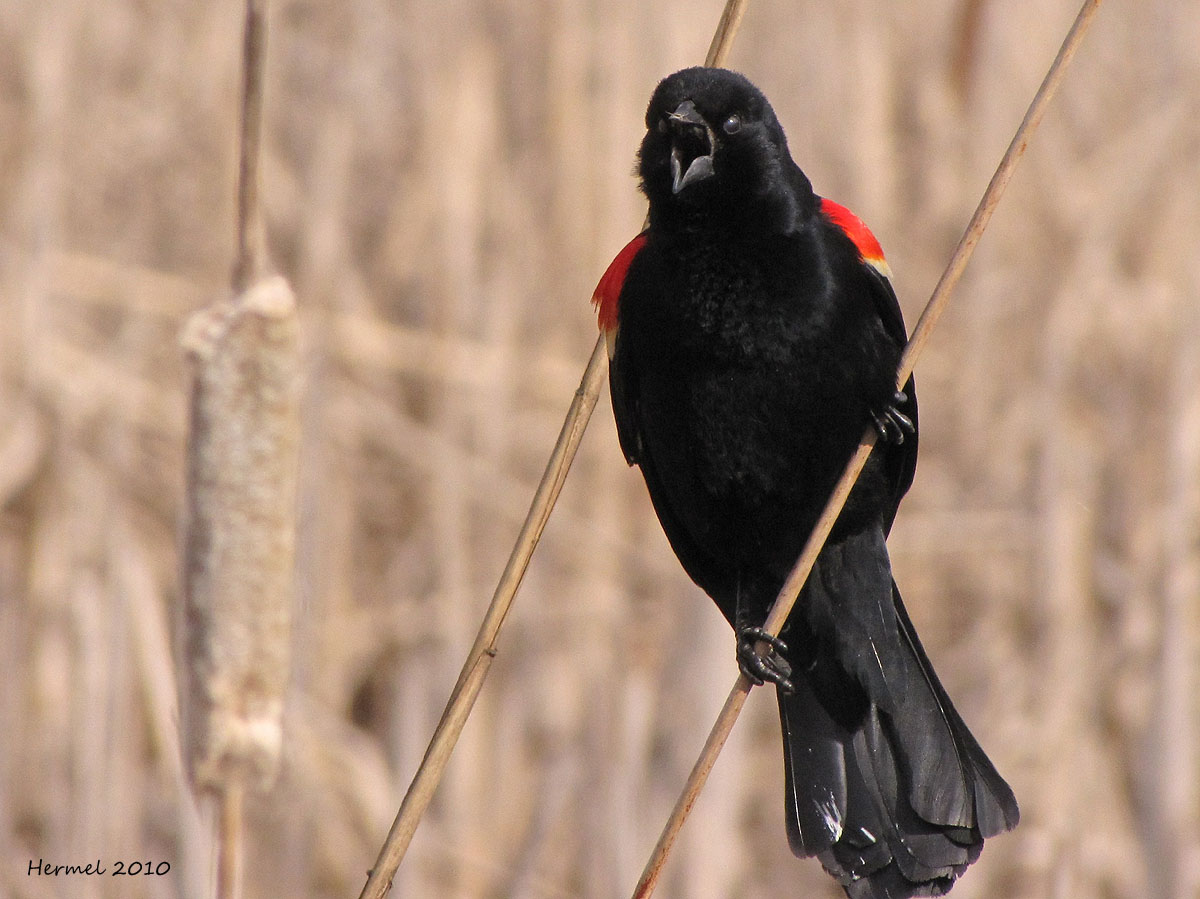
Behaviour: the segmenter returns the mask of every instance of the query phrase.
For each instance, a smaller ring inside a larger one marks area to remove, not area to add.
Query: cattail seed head
[[[282,741],[282,712],[289,667],[291,601],[295,534],[294,518],[299,422],[297,327],[293,294],[283,278],[261,279],[232,301],[200,312],[189,322],[182,341],[192,363],[186,519],[183,534],[184,639],[183,718],[185,754],[197,789],[221,792],[235,783],[265,788],[276,774]]]

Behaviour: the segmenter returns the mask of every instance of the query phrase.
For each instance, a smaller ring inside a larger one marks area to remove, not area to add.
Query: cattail
[[[185,753],[197,791],[225,794],[232,788],[266,787],[277,771],[282,739],[281,716],[288,673],[298,435],[297,327],[293,294],[283,278],[274,277],[256,282],[235,300],[198,313],[189,323],[183,341],[193,365],[188,456],[188,491],[183,550],[185,696],[183,701]]]

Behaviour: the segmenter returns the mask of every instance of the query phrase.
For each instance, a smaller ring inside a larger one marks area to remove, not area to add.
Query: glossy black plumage
[[[783,632],[794,693],[778,692],[787,769],[787,830],[793,852],[817,856],[854,899],[941,895],[978,855],[984,839],[1017,824],[1016,801],[953,708],[917,639],[891,575],[885,540],[915,471],[917,406],[911,379],[895,409],[894,377],[906,337],[900,310],[880,259],[871,265],[791,159],[782,129],[765,97],[741,75],[718,69],[689,69],[664,79],[650,101],[638,166],[649,205],[649,226],[609,310],[612,400],[621,445],[629,462],[640,466],[663,529],[686,571],[737,629],[760,624],[873,413],[898,413],[914,423],[905,440],[881,441],[864,470]]]

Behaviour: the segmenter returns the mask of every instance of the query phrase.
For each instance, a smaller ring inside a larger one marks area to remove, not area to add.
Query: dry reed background
[[[356,896],[464,657],[596,334],[586,300],[601,270],[645,214],[629,174],[645,101],[658,77],[702,57],[722,4],[455,0],[275,2],[272,8],[264,169],[269,247],[302,304],[306,367],[294,672],[281,783],[250,809],[248,896]],[[1200,275],[1200,4],[1110,0],[920,366],[923,459],[891,544],[912,614],[953,697],[1022,800],[1022,827],[992,842],[954,897],[1194,897],[1200,894]],[[212,847],[180,773],[173,654],[185,404],[179,327],[226,284],[231,255],[241,3],[7,0],[0,6],[0,789],[0,896],[204,896]],[[616,897],[630,889],[734,674],[730,633],[670,556],[636,474],[623,466],[604,398],[506,631],[490,681],[395,885],[398,897]],[[773,97],[797,158],[819,189],[860,211],[886,246],[906,313],[916,315],[1077,7],[1061,0],[831,3],[755,0],[731,58]],[[793,860],[783,839],[780,752],[772,697],[756,692],[673,856],[658,896],[706,899],[840,896],[815,864]],[[99,859],[170,861],[166,877],[30,878],[28,862]]]

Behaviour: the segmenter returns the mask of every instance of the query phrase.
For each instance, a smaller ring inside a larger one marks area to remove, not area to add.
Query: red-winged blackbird
[[[893,581],[885,540],[915,470],[917,405],[912,381],[898,394],[894,380],[907,333],[879,243],[850,211],[817,195],[789,154],[783,130],[766,98],[745,77],[723,69],[693,67],[662,80],[650,100],[639,158],[640,183],[649,203],[649,227],[621,252],[600,281],[595,298],[611,356],[610,385],[620,444],[630,464],[639,464],[663,529],[688,575],[711,596],[735,629],[738,663],[751,680],[776,682],[785,749],[787,835],[794,854],[818,858],[854,899],[942,895],[979,855],[984,839],[1017,825],[1016,799],[957,714],[922,648]],[[880,438],[771,654],[764,662],[752,652],[767,612],[863,432],[873,422]]]

